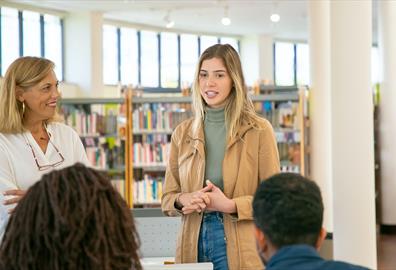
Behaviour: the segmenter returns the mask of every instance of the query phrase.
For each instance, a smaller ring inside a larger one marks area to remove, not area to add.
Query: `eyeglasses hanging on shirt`
[[[45,126],[45,129],[47,133],[49,138],[48,142],[53,146],[60,158],[61,159],[52,164],[40,165],[36,154],[32,146],[29,142],[29,140],[25,137],[26,142],[27,144],[30,148],[32,152],[33,156],[35,160],[36,165],[39,171],[43,171],[48,169],[56,167],[63,163],[65,159],[64,158],[64,157],[56,146],[52,141],[51,139],[52,135],[51,134],[47,129]]]

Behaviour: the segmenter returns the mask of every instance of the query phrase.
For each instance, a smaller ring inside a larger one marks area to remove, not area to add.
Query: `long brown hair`
[[[204,110],[206,104],[200,93],[199,78],[199,74],[203,61],[208,60],[213,58],[217,58],[221,60],[226,68],[229,75],[232,81],[233,86],[230,93],[225,106],[225,121],[226,121],[228,137],[234,138],[243,121],[251,121],[255,123],[258,121],[262,121],[262,118],[256,113],[252,102],[248,95],[243,74],[241,62],[238,54],[232,46],[228,44],[216,44],[206,49],[202,54],[197,65],[194,81],[192,89],[192,93],[194,116],[193,129],[196,130],[204,118]]]
[[[80,163],[70,167],[44,175],[41,180],[32,186],[17,206],[9,221],[0,249],[0,269],[17,270],[30,270],[34,269],[47,270],[85,269],[106,270],[114,269],[127,270],[133,269],[142,270],[138,254],[138,250],[140,243],[136,230],[131,212],[124,200],[112,186],[107,176],[93,169],[88,168]]]

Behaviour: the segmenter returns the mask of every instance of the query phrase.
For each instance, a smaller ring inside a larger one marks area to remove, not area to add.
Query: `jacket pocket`
[[[256,246],[256,241],[254,235],[254,226],[252,221],[240,221],[236,223],[238,232],[237,234],[240,252],[241,256],[240,263],[240,269],[264,269],[263,265],[259,257],[258,252]]]

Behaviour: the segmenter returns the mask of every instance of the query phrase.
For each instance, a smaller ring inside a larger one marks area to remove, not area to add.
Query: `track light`
[[[228,6],[225,6],[224,13],[224,15],[222,19],[221,18],[221,23],[226,26],[229,26],[231,24],[231,20],[228,15]]]

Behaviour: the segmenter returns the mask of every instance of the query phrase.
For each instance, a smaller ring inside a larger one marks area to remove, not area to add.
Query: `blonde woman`
[[[60,94],[58,90],[58,81],[54,72],[54,63],[47,59],[35,57],[21,57],[13,62],[8,69],[1,83],[0,98],[0,184],[1,200],[0,209],[2,214],[0,218],[0,235],[2,235],[8,218],[7,213],[13,209],[29,187],[40,179],[42,175],[56,168],[58,169],[72,165],[77,162],[88,163],[84,148],[78,135],[73,129],[56,121],[57,116],[56,109]]]
[[[256,269],[264,269],[257,252],[253,233],[252,208],[252,198],[260,182],[279,171],[279,158],[274,134],[270,123],[256,114],[252,103],[248,96],[238,53],[229,45],[217,44],[205,50],[200,58],[193,87],[193,103],[194,117],[181,123],[172,134],[170,156],[165,178],[164,193],[162,199],[162,210],[167,215],[182,214],[182,226],[177,240],[176,261],[184,263],[191,262],[212,262],[215,270]]]

